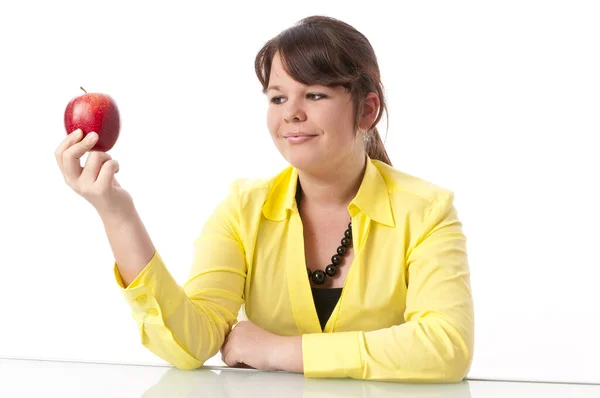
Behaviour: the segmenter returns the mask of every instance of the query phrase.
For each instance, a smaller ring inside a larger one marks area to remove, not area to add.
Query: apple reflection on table
[[[227,398],[250,397],[320,398],[339,397],[383,398],[394,397],[430,398],[434,397],[455,398],[472,398],[468,382],[448,384],[413,384],[393,382],[383,382],[348,379],[320,379],[306,378],[301,374],[282,372],[269,372],[250,369],[237,369],[222,367],[206,367],[200,369],[188,371],[171,368],[164,373],[158,382],[150,387],[141,397],[148,398],[168,397],[172,398],[189,397],[204,397]]]

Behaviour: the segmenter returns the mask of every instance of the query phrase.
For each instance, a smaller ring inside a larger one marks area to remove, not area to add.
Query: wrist
[[[139,216],[135,207],[133,203],[125,208],[115,209],[104,209],[96,207],[95,208],[103,223],[107,227],[116,228],[135,223]]]
[[[275,336],[276,340],[275,344],[272,345],[273,349],[271,359],[271,367],[273,370],[277,370],[300,373],[303,373],[302,346],[302,336]]]

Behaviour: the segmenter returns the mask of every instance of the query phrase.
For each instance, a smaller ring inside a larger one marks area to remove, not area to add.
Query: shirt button
[[[156,316],[158,315],[158,311],[156,309],[152,308],[148,310],[148,314],[151,316]]]
[[[147,295],[143,294],[141,295],[136,297],[135,299],[138,304],[143,305],[147,302]]]

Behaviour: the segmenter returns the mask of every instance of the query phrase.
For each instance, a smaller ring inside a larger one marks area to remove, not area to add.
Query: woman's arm
[[[110,245],[124,286],[128,286],[150,261],[155,253],[155,248],[147,231],[135,207],[134,205],[130,210],[122,213],[119,217],[99,212]]]
[[[451,194],[434,203],[425,219],[425,228],[419,239],[407,253],[408,290],[406,300],[405,323],[380,330],[364,332],[360,331],[302,335],[303,368],[307,377],[348,377],[360,379],[404,381],[409,382],[458,382],[466,376],[471,365],[474,341],[474,314],[465,238],[453,204],[453,195]]]
[[[215,210],[208,219],[194,245],[193,265],[186,283],[180,286],[170,274],[158,252],[154,251],[141,271],[136,270],[143,258],[128,252],[128,244],[140,247],[138,255],[148,248],[146,239],[147,235],[141,223],[124,226],[107,225],[114,241],[115,259],[114,269],[115,277],[138,324],[142,344],[156,355],[180,369],[194,369],[202,366],[206,360],[215,355],[222,345],[226,335],[236,321],[241,304],[246,275],[246,265],[243,247],[239,239],[239,209],[237,205],[237,192],[233,191]],[[123,265],[120,261],[129,262]],[[119,238],[125,239],[120,243]]]

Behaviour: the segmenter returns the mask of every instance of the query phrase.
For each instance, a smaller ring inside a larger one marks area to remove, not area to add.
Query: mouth
[[[313,134],[301,132],[292,132],[283,134],[283,135],[284,138],[297,137],[311,136],[315,136],[318,134]]]
[[[290,143],[302,143],[313,139],[317,137],[317,135],[301,134],[290,134],[288,135],[284,135],[284,139],[285,139]]]

